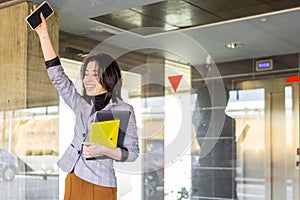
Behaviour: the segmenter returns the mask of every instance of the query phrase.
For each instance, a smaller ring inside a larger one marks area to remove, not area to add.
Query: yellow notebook
[[[116,148],[118,139],[118,136],[120,121],[119,119],[114,119],[116,120],[111,120],[98,122],[94,123],[91,124],[90,137],[90,142],[97,142],[101,144],[102,145],[113,148]],[[101,154],[97,156],[104,156]]]

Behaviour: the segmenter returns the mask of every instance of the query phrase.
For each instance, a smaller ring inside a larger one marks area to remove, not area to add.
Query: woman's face
[[[90,61],[87,66],[84,77],[83,82],[84,86],[86,90],[86,94],[89,96],[94,96],[105,93],[108,91],[100,84],[100,81],[98,75],[98,65],[96,61]]]

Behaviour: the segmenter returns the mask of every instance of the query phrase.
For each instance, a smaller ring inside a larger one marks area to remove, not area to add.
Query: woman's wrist
[[[45,61],[48,61],[55,58],[57,56],[53,48],[50,37],[46,29],[39,31],[38,34],[40,41],[44,57]]]
[[[100,153],[105,155],[109,154],[109,150],[110,150],[108,147],[104,146],[102,146],[100,151],[102,151]]]
[[[101,150],[102,151],[98,153],[100,154],[100,153],[105,155],[113,159],[117,160],[121,160],[122,156],[122,153],[120,148],[112,148],[104,146],[102,146]]]
[[[44,31],[38,32],[38,35],[40,39],[41,40],[49,38],[48,30],[47,32],[46,30]]]

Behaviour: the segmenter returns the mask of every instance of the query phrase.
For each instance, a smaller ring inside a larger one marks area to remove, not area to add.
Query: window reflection
[[[50,107],[40,107],[10,111],[5,111],[1,112],[0,125],[2,131],[2,135],[0,145],[0,174],[2,179],[0,182],[0,190],[5,192],[1,194],[1,199],[43,199],[47,198],[54,199],[58,199],[58,169],[56,165],[56,162],[58,158],[58,106],[52,106]],[[29,185],[36,185],[36,187],[29,187]]]

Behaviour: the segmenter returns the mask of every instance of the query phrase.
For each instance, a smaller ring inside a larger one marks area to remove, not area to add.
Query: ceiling
[[[300,1],[294,0],[183,0],[101,0],[67,0],[61,1],[49,0],[48,2],[59,12],[61,37],[60,42],[65,51],[69,50],[88,53],[90,47],[104,40],[108,41],[110,37],[126,31],[138,33],[132,35],[130,47],[127,40],[110,40],[110,44],[117,45],[126,48],[139,49],[141,38],[153,39],[164,49],[180,48],[189,52],[195,59],[199,56],[197,52],[192,52],[186,41],[177,38],[178,34],[183,34],[189,39],[202,46],[211,56],[215,63],[255,58],[262,58],[274,55],[281,55],[300,52],[300,41],[299,37],[300,29]],[[243,48],[235,49],[229,49],[224,46],[230,42],[239,42],[243,44]],[[185,63],[184,59],[164,51],[163,55],[170,59]],[[42,0],[32,0],[32,2],[41,4]],[[159,27],[159,29],[151,29],[146,27]]]

